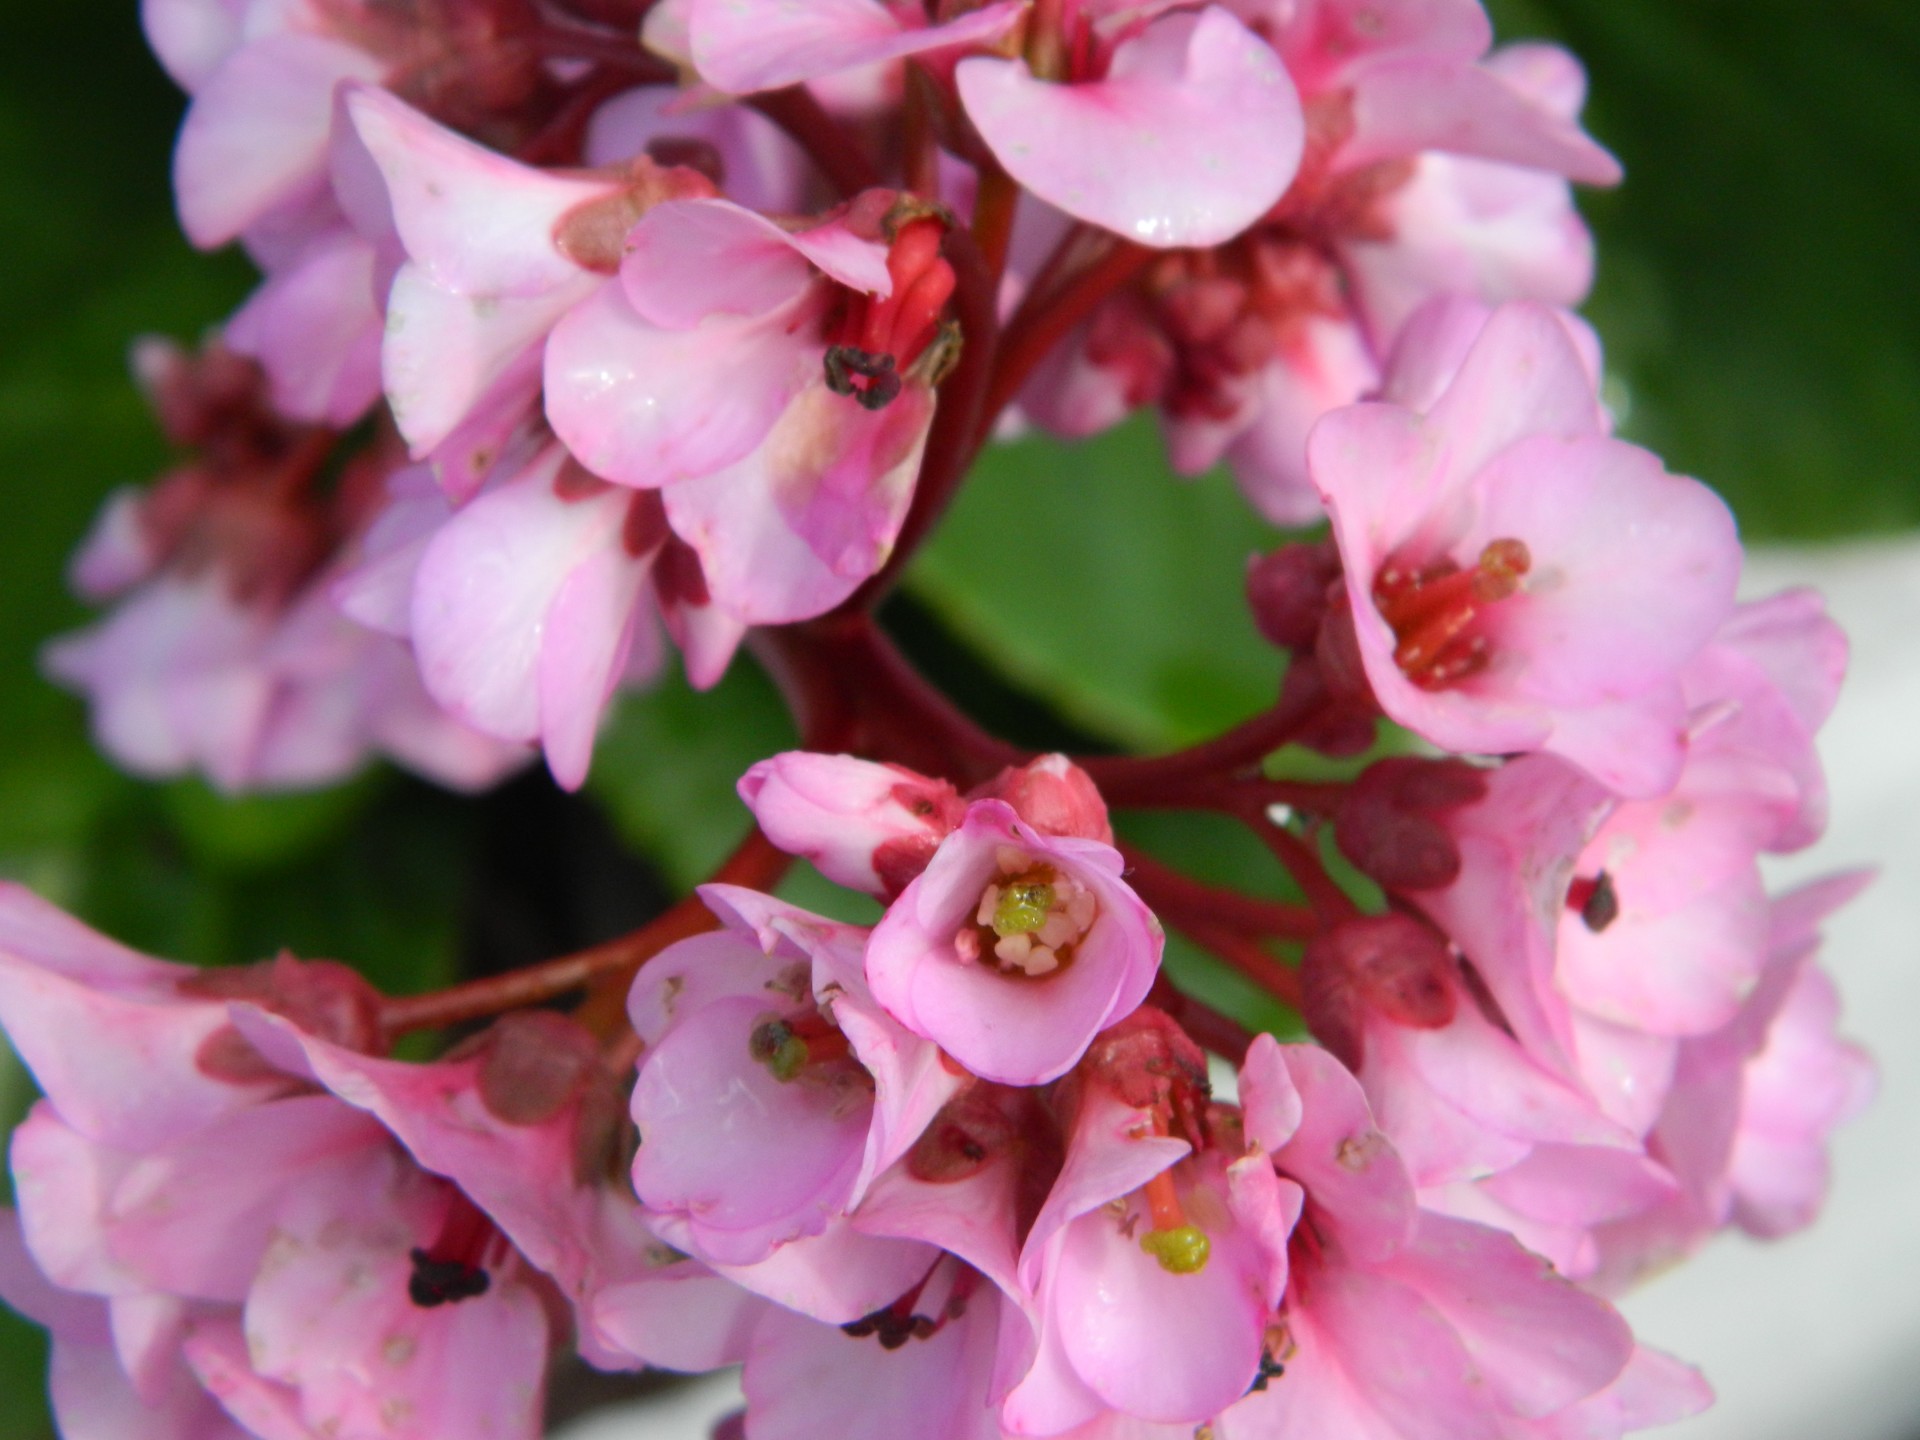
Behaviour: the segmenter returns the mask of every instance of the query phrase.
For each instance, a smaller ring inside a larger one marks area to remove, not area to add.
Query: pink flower
[[[1605,1283],[1619,1287],[1689,1253],[1729,1222],[1763,1239],[1789,1234],[1813,1222],[1823,1201],[1828,1179],[1828,1147],[1833,1130],[1862,1111],[1877,1088],[1873,1062],[1836,1033],[1838,1002],[1832,982],[1817,963],[1819,923],[1861,889],[1870,876],[1852,873],[1804,886],[1772,903],[1766,967],[1738,1014],[1720,1030],[1679,1042],[1670,1085],[1649,1136],[1649,1147],[1681,1180],[1681,1192],[1601,1230]]]
[[[876,926],[867,950],[866,973],[876,999],[910,1031],[933,1041],[973,1073],[1008,1084],[1036,1084],[1062,1076],[1077,1061],[1097,1032],[1120,1021],[1142,1001],[1157,970],[1163,938],[1158,922],[1122,880],[1119,852],[1096,840],[1040,834],[1002,800],[979,800]]]
[[[941,224],[895,206],[888,192],[869,192],[846,216],[794,232],[725,200],[662,203],[642,217],[629,236],[619,282],[601,289],[558,324],[546,353],[545,404],[556,433],[591,471],[623,484],[662,490],[669,524],[696,551],[716,602],[744,623],[783,623],[829,610],[883,563],[906,513],[934,404],[933,387],[952,351],[937,322],[954,280],[939,252]]]
[[[340,603],[355,619],[411,640],[427,691],[452,714],[476,729],[505,741],[541,744],[557,781],[571,790],[585,781],[601,716],[620,683],[650,679],[662,660],[653,569],[668,536],[656,501],[590,477],[555,443],[509,452],[483,491],[454,510],[418,470],[396,480],[388,513],[368,535],[366,562],[335,588]]]
[[[1269,1335],[1266,1383],[1222,1416],[1217,1428],[1229,1438],[1300,1433],[1344,1437],[1445,1437],[1575,1433],[1617,1435],[1627,1428],[1688,1414],[1705,1400],[1696,1378],[1655,1358],[1639,1362],[1626,1324],[1604,1302],[1578,1291],[1502,1232],[1420,1210],[1405,1168],[1374,1123],[1355,1081],[1325,1052],[1259,1037],[1240,1076],[1248,1138],[1267,1152],[1280,1173],[1305,1188],[1305,1210],[1293,1238],[1289,1291]],[[1615,1392],[1632,1365],[1635,1385],[1651,1392],[1628,1404]]]
[[[385,389],[397,422],[417,457],[434,452],[475,424],[489,432],[509,430],[528,413],[538,392],[541,349],[556,322],[605,284],[619,262],[623,237],[643,209],[667,195],[712,193],[711,181],[689,169],[657,167],[643,156],[612,174],[561,174],[521,165],[447,130],[384,91],[362,87],[346,94],[343,108],[368,164],[343,151],[340,185],[355,196],[351,210],[365,227],[387,215],[407,260],[393,277],[383,358]]]
[[[1169,1042],[1170,1027],[1146,1010],[1102,1037],[1076,1077],[1064,1165],[1026,1239],[1018,1271],[1039,1338],[1033,1365],[1003,1402],[1002,1421],[1015,1433],[1052,1434],[1095,1420],[1105,1409],[1163,1424],[1206,1422],[1239,1399],[1258,1374],[1270,1316],[1287,1285],[1286,1241],[1299,1212],[1300,1189],[1277,1178],[1265,1154],[1241,1152],[1237,1133],[1216,1136],[1205,1118],[1205,1062],[1192,1042]]]
[[[124,1386],[163,1414],[188,1415],[181,1362],[239,1423],[257,1435],[305,1437],[361,1427],[377,1416],[399,1437],[460,1432],[501,1437],[536,1434],[549,1324],[529,1272],[491,1223],[454,1187],[415,1168],[379,1124],[279,1068],[234,1027],[234,1001],[267,1006],[291,1034],[310,1026],[353,1048],[374,1037],[372,992],[342,967],[303,966],[288,957],[258,968],[205,975],[126,952],[17,888],[0,893],[0,1019],[48,1096],[16,1133],[12,1157],[26,1250],[54,1286],[104,1301],[111,1323]],[[148,1434],[124,1415],[105,1434]]]
[[[1590,376],[1561,322],[1544,306],[1510,305],[1496,310],[1444,392],[1423,414],[1385,403],[1354,406],[1323,419],[1308,445],[1310,472],[1332,515],[1366,675],[1387,715],[1448,750],[1483,753],[1547,750],[1570,760],[1622,795],[1652,796],[1672,787],[1684,755],[1685,712],[1679,673],[1730,611],[1740,552],[1727,508],[1699,482],[1667,474],[1649,453],[1606,437]]]
[[[716,886],[703,893],[730,928],[682,942],[648,964],[629,997],[635,1030],[645,1044],[631,1106],[642,1140],[633,1165],[634,1184],[656,1234],[748,1288],[835,1324],[856,1320],[901,1294],[936,1258],[926,1245],[859,1235],[845,1221],[876,1176],[904,1154],[960,1082],[931,1046],[907,1033],[871,1000],[859,967],[866,932],[826,921],[749,891]]]
[[[95,627],[51,642],[42,660],[51,675],[90,697],[94,732],[103,748],[125,767],[149,777],[201,772],[224,790],[318,786],[346,777],[374,753],[385,754],[444,784],[483,789],[520,764],[524,753],[465,727],[429,700],[405,647],[353,625],[336,613],[326,595],[343,562],[339,548],[365,521],[364,495],[380,476],[377,455],[352,466],[330,495],[313,482],[329,448],[329,436],[290,424],[262,406],[260,372],[217,346],[192,360],[161,342],[150,342],[135,357],[172,439],[211,447],[143,493],[123,491],[111,500],[72,565],[74,585],[88,598],[120,601]]]

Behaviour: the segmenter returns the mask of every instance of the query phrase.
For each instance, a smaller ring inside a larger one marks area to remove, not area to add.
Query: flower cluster
[[[1759,857],[1807,847],[1826,818],[1815,735],[1836,700],[1846,642],[1808,592],[1738,603],[1740,544],[1724,503],[1612,429],[1598,340],[1576,315],[1592,262],[1569,185],[1614,183],[1619,167],[1579,126],[1581,68],[1551,46],[1494,48],[1479,0],[146,0],[149,39],[192,100],[175,158],[180,218],[196,244],[244,243],[264,280],[199,354],[143,342],[135,364],[182,464],[111,503],[73,568],[76,587],[119,608],[46,652],[49,672],[88,693],[102,746],[143,775],[200,771],[228,790],[328,783],[378,752],[457,788],[486,787],[538,747],[560,785],[582,785],[609,702],[677,654],[696,688],[716,683],[748,636],[789,697],[803,743],[739,778],[754,829],[707,886],[629,937],[426,996],[382,997],[346,965],[292,958],[206,973],[133,954],[17,888],[0,889],[0,1022],[45,1095],[12,1142],[18,1221],[0,1230],[0,1294],[54,1332],[53,1400],[67,1435],[185,1440],[531,1440],[556,1355],[611,1369],[744,1367],[746,1440],[1323,1440],[1605,1440],[1697,1411],[1709,1392],[1685,1364],[1638,1345],[1608,1297],[1731,1224],[1770,1237],[1809,1223],[1824,1193],[1827,1138],[1871,1093],[1871,1065],[1840,1038],[1817,933],[1859,876],[1769,897]],[[891,649],[872,612],[993,435],[1025,425],[1083,437],[1151,407],[1178,472],[1226,464],[1266,518],[1328,528],[1251,560],[1247,603],[1287,666],[1275,704],[1221,737],[1166,756],[1037,757],[985,734]],[[1108,807],[1223,814],[1273,855],[1273,894],[1214,887],[1117,837]],[[1200,1002],[1162,969],[1164,923],[1296,1013],[1294,1044]],[[882,908],[870,926],[805,912],[773,892],[795,860]],[[431,1062],[392,1058],[401,1036],[459,1027]]]

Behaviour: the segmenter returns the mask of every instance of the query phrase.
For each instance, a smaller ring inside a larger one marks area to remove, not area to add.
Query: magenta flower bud
[[[1051,754],[1017,767],[1010,767],[969,795],[972,799],[998,798],[1011,806],[1022,820],[1043,834],[1091,839],[1111,844],[1113,836],[1106,805],[1091,777],[1061,754]]]

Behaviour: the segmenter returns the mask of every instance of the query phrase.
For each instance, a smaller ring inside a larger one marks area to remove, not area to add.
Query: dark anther
[[[490,1285],[490,1276],[485,1269],[462,1261],[436,1259],[423,1249],[415,1248],[409,1253],[414,1267],[408,1283],[409,1299],[418,1307],[428,1309],[480,1296],[486,1293]]]
[[[1282,1377],[1286,1371],[1284,1365],[1275,1360],[1264,1351],[1260,1357],[1258,1372],[1249,1387],[1248,1394],[1260,1393],[1265,1391],[1271,1381]]]
[[[895,358],[889,353],[874,354],[852,346],[837,345],[828,348],[824,356],[825,383],[834,393],[854,398],[865,408],[875,411],[882,409],[900,394],[901,379],[897,371]]]
[[[1619,903],[1617,893],[1610,875],[1603,869],[1579,898],[1579,911],[1582,921],[1591,932],[1600,933],[1607,929],[1619,916]]]

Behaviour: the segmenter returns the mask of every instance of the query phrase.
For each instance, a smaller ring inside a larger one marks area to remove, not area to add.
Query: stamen
[[[876,353],[846,345],[828,347],[824,359],[825,383],[836,394],[854,398],[862,407],[872,411],[883,409],[899,395],[902,384],[894,356],[888,353]]]
[[[1001,878],[985,885],[971,920],[955,937],[956,952],[964,959],[980,961],[990,954],[1001,972],[1034,979],[1054,972],[1070,962],[1077,945],[1091,927],[1099,911],[1094,895],[1083,886],[1013,846],[1002,846],[995,858]]]
[[[850,1044],[839,1030],[818,1015],[800,1015],[786,1018],[770,1017],[757,1025],[749,1036],[748,1048],[752,1059],[765,1066],[783,1085],[797,1080],[808,1067],[846,1058],[851,1054]]]
[[[426,1310],[485,1295],[492,1281],[484,1262],[501,1239],[492,1222],[458,1190],[451,1192],[449,1208],[442,1221],[440,1231],[430,1246],[413,1248],[409,1251],[412,1268],[408,1281],[408,1296],[413,1304]]]
[[[1619,917],[1619,903],[1616,889],[1609,873],[1602,869],[1593,880],[1578,876],[1570,885],[1567,898],[1568,908],[1577,911],[1589,932],[1602,933]]]
[[[1485,668],[1491,653],[1485,637],[1468,633],[1485,608],[1516,595],[1532,563],[1524,541],[1501,537],[1485,545],[1472,570],[1462,570],[1454,561],[1444,559],[1414,572],[1390,559],[1376,577],[1373,589],[1375,605],[1396,636],[1395,662],[1414,684],[1429,690],[1443,688]]]

